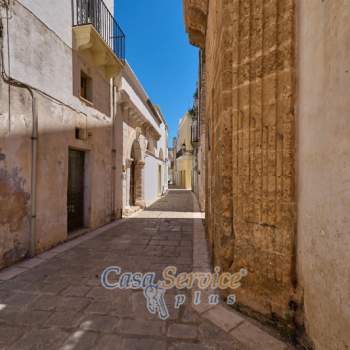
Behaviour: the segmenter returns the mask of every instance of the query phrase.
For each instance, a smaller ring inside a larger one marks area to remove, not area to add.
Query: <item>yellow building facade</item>
[[[192,174],[193,154],[193,150],[191,142],[192,117],[190,113],[186,113],[179,123],[176,144],[175,174],[175,178],[176,186],[185,189],[192,190]]]

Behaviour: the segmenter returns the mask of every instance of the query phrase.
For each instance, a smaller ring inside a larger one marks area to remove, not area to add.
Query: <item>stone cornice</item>
[[[186,30],[189,36],[189,40],[191,44],[198,47],[203,48],[205,47],[205,43],[207,24],[208,8],[208,4],[209,0],[183,0],[184,16]]]
[[[139,127],[145,130],[147,134],[152,135],[153,138],[158,141],[160,139],[161,135],[159,132],[152,124],[142,113],[135,104],[134,104],[129,95],[125,90],[119,90],[119,102],[123,109],[125,113],[124,115],[132,121],[134,125]]]

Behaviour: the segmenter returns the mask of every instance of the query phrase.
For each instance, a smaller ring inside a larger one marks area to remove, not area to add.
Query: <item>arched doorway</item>
[[[136,163],[135,156],[135,151],[134,147],[132,147],[131,154],[130,172],[130,176],[129,195],[129,205],[131,206],[135,206],[135,161]]]
[[[132,146],[130,155],[129,176],[129,206],[139,206],[144,207],[143,188],[143,171],[144,163],[142,159],[141,147],[138,141],[139,140],[135,140]]]

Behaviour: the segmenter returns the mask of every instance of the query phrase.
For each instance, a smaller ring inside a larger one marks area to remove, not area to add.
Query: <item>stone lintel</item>
[[[122,106],[124,110],[128,110],[128,116],[133,123],[142,129],[146,130],[146,134],[152,135],[152,137],[158,141],[161,137],[161,135],[155,128],[152,124],[141,112],[138,107],[134,104],[127,91],[126,92],[123,88],[120,92],[120,98],[119,102]]]

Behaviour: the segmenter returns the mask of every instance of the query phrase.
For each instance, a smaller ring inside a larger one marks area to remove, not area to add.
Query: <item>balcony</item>
[[[124,66],[125,54],[125,35],[113,16],[102,0],[72,0],[73,48],[89,58],[95,66],[103,68],[107,79],[118,74]]]
[[[193,121],[191,129],[191,141],[194,148],[198,146],[200,142],[200,129],[199,124],[197,119]]]

